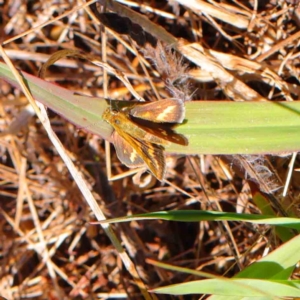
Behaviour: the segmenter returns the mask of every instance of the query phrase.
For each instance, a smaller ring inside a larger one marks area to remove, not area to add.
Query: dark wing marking
[[[183,135],[176,132],[173,128],[175,128],[177,124],[160,123],[156,123],[141,119],[137,118],[131,118],[132,120],[136,125],[139,129],[145,131],[147,134],[144,135],[143,139],[151,142],[151,138],[153,136],[157,137],[157,139],[165,140],[166,141],[185,146],[189,145],[188,144],[188,139]],[[163,145],[168,143],[156,143]],[[153,141],[155,139],[153,138],[152,138]]]

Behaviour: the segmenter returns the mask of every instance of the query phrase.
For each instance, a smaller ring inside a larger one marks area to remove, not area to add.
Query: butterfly
[[[137,167],[146,164],[155,177],[162,181],[164,178],[166,170],[166,165],[164,153],[165,146],[171,143],[187,146],[188,142],[187,138],[183,135],[175,132],[174,127],[179,123],[183,122],[185,114],[185,108],[184,103],[178,100],[166,99],[148,103],[136,102],[129,102],[128,106],[119,107],[115,104],[105,110],[102,116],[103,120],[107,121],[114,129],[113,137],[113,141],[118,158],[128,167]]]

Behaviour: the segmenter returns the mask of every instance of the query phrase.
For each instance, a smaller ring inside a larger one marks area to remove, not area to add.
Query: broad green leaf
[[[292,272],[295,266],[300,260],[300,234],[289,241],[285,243],[269,254],[258,261],[252,264],[243,270],[234,277],[236,278],[247,278],[270,279],[288,279]]]
[[[186,123],[178,127],[177,131],[185,135],[189,138],[189,146],[185,147],[173,145],[167,149],[171,152],[190,154],[255,154],[278,153],[285,152],[284,148],[290,149],[286,151],[299,151],[300,147],[300,102],[289,103],[285,102],[237,102],[221,101],[217,102],[209,101],[201,102],[186,102]]]
[[[236,102],[192,101],[186,103],[186,121],[177,127],[177,131],[187,136],[189,140],[189,146],[170,145],[166,150],[171,153],[192,154],[259,154],[288,152],[300,150],[300,116],[300,102]],[[47,106],[79,127],[109,140],[113,129],[108,123],[102,120],[102,114],[109,105],[109,100],[77,95],[73,92],[23,72],[23,76],[35,99]],[[16,81],[6,64],[0,63],[0,77],[17,86]]]
[[[93,133],[101,136],[106,139],[109,139],[113,131],[111,126],[107,122],[103,121],[101,117],[104,111],[109,106],[105,99],[94,98],[86,96],[77,95],[72,91],[70,91],[57,85],[46,81],[26,73],[22,72],[24,79],[34,98],[63,117],[67,119],[79,127]],[[5,64],[0,63],[0,77],[9,82],[15,86],[19,86],[13,75]]]

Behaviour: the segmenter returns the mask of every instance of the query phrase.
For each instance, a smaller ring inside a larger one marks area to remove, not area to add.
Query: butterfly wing
[[[150,170],[154,175],[156,178],[162,181],[164,178],[166,170],[166,166],[164,154],[164,148],[163,146],[147,142],[145,142],[142,140],[138,140],[127,134],[123,136],[124,140],[129,143],[136,152],[141,159],[145,162]]]
[[[145,165],[145,163],[142,158],[141,158],[133,147],[127,142],[115,131],[113,134],[113,140],[116,153],[120,161],[128,167],[139,167]]]
[[[134,117],[154,122],[161,123],[180,123],[184,120],[185,114],[185,106],[183,102],[178,100],[172,99],[165,99],[157,101],[148,103],[141,103],[141,105],[137,104],[131,108],[124,108],[128,114]]]
[[[113,126],[115,130],[113,138],[116,151],[119,158],[124,164],[130,167],[141,165],[144,161],[150,170],[159,180],[163,180],[165,173],[166,167],[164,153],[164,147],[150,142],[142,138],[137,137],[134,131],[129,130],[128,132],[126,129],[126,124],[130,124],[129,121],[124,113],[113,113],[108,110],[106,110],[102,117]],[[132,124],[134,127],[138,127],[136,125]],[[123,120],[124,116],[126,118]]]
[[[188,144],[188,139],[183,135],[176,132],[173,128],[176,127],[176,124],[150,122],[150,121],[137,118],[131,117],[131,119],[139,129],[147,133],[142,135],[144,140],[148,140],[155,143],[164,145],[169,144],[169,142],[185,146],[189,145]],[[165,142],[157,142],[154,140],[162,140]]]
[[[125,133],[139,140],[157,144],[164,145],[168,144],[168,140],[162,136],[160,137],[156,135],[154,131],[146,130],[147,128],[152,126],[152,124],[157,124],[152,122],[147,122],[150,123],[143,126],[139,126],[139,124],[134,122],[130,116],[123,111],[111,111],[107,110],[103,115],[103,119],[109,122],[118,132],[121,137]],[[144,120],[139,120],[142,122]]]

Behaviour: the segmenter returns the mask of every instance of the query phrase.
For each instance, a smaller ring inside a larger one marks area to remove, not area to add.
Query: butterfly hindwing
[[[163,180],[165,173],[165,165],[164,148],[163,146],[138,140],[129,135],[122,136],[134,149],[142,160],[146,163],[150,170],[159,180]]]
[[[127,142],[115,131],[113,137],[116,153],[120,161],[124,164],[129,167],[139,167],[145,165],[145,163],[142,158],[141,158],[133,147]]]

